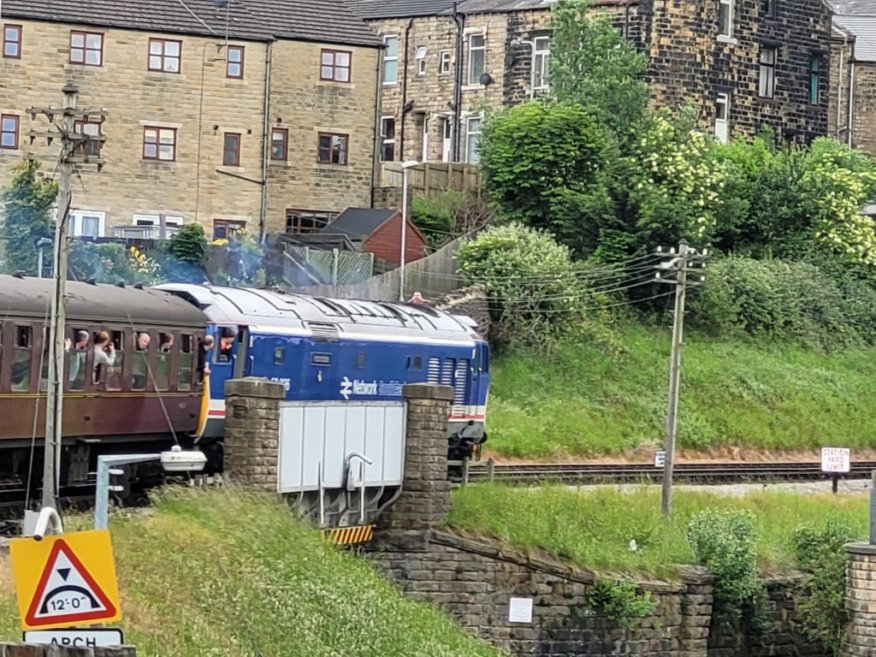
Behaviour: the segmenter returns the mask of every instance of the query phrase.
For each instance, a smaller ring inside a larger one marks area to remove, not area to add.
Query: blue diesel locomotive
[[[454,390],[449,429],[451,445],[478,445],[486,439],[484,428],[489,382],[489,345],[478,335],[473,320],[419,305],[323,298],[258,289],[167,283],[156,288],[187,299],[199,308],[207,319],[207,335],[214,336],[214,346],[208,355],[209,387],[197,443],[207,452],[211,442],[222,435],[225,415],[224,386],[227,379],[249,376],[265,377],[284,386],[287,401],[399,401],[404,383],[430,382],[451,386]]]

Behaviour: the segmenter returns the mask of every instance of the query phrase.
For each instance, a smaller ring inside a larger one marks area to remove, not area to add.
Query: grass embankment
[[[377,575],[372,567],[324,543],[312,529],[294,520],[288,509],[264,496],[230,491],[176,491],[166,491],[156,499],[154,513],[127,518],[112,518],[111,528],[123,607],[126,640],[136,645],[141,657],[321,657],[455,656],[498,657],[499,653],[466,635],[435,609],[410,602]],[[0,572],[5,582],[0,600],[0,638],[21,640],[8,560],[4,558]]]
[[[694,334],[685,339],[679,423],[679,446],[686,451],[729,454],[736,447],[774,452],[810,450],[829,444],[861,448],[876,447],[876,407],[871,394],[876,385],[876,348],[821,353],[783,344],[762,346],[747,342],[716,339]],[[620,334],[626,353],[618,357],[606,353],[598,344],[566,343],[549,355],[521,352],[507,354],[495,360],[489,404],[487,451],[502,457],[545,458],[606,455],[634,451],[637,447],[662,442],[665,422],[670,341],[669,330],[626,329]]]
[[[673,497],[673,516],[667,524],[660,513],[660,492],[649,487],[624,491],[604,488],[577,491],[561,486],[549,486],[531,489],[489,485],[472,485],[455,491],[448,523],[452,528],[496,538],[521,550],[542,549],[593,570],[672,576],[673,566],[695,563],[686,536],[687,525],[691,517],[708,508],[740,508],[752,510],[757,519],[759,565],[765,572],[778,572],[795,567],[790,537],[796,528],[809,524],[821,524],[828,518],[845,520],[863,537],[867,535],[868,507],[866,496],[847,497],[766,492],[735,498],[708,493],[677,491]],[[630,550],[630,540],[636,540],[637,551]]]

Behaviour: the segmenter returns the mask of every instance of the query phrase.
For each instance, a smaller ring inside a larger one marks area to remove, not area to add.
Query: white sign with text
[[[821,463],[821,468],[823,472],[838,473],[848,473],[850,470],[850,456],[851,450],[848,448],[822,447]]]

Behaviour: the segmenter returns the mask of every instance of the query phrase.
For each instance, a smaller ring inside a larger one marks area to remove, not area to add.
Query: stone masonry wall
[[[232,481],[255,489],[277,492],[278,474],[279,403],[285,396],[283,385],[259,378],[248,377],[226,381],[225,387],[226,402],[224,472]]]
[[[128,646],[109,648],[70,648],[58,646],[47,646],[34,644],[12,643],[0,643],[0,657],[136,657],[136,648]]]
[[[736,639],[740,632],[721,626],[713,615],[713,578],[704,568],[682,567],[675,582],[639,581],[638,589],[650,593],[657,605],[652,614],[625,628],[591,605],[588,594],[599,576],[544,553],[520,553],[496,541],[462,536],[443,530],[444,515],[451,505],[446,460],[448,414],[452,388],[425,384],[405,387],[408,415],[403,494],[387,514],[379,519],[374,541],[365,548],[378,567],[413,599],[438,604],[464,628],[516,656],[560,657],[634,655],[645,657],[751,657],[781,656],[826,657],[826,653],[801,641],[795,610],[796,582],[775,582],[769,586],[770,600],[767,610],[772,630],[758,642]],[[532,616],[528,622],[512,622],[508,616],[512,597],[532,600]]]
[[[846,606],[850,616],[850,623],[846,643],[842,653],[843,657],[872,657],[876,652],[876,546],[864,544],[852,544],[847,547],[848,558],[846,572],[847,591],[846,596]]]

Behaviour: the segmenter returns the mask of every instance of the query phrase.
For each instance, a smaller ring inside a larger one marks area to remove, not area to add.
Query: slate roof
[[[557,0],[463,0],[458,7],[459,12],[465,14],[488,13],[499,13],[530,10],[549,9],[556,4]]]
[[[215,0],[2,0],[3,17],[78,24],[107,28],[116,28],[207,36],[224,36],[226,31],[226,8],[217,8]],[[244,40],[269,41],[275,38],[355,45],[376,46],[380,43],[373,30],[350,11],[344,0],[231,0],[227,33],[232,38]]]
[[[876,62],[876,16],[834,16],[833,21],[838,27],[855,37],[854,55],[856,61],[869,62]]]
[[[876,0],[830,0],[829,3],[836,14],[841,15],[876,16]]]
[[[399,210],[387,209],[348,208],[322,229],[319,234],[343,234],[357,240],[365,238],[372,234],[381,226],[397,214]]]
[[[402,18],[441,15],[439,14],[452,13],[454,0],[347,0],[352,8],[362,19]]]

